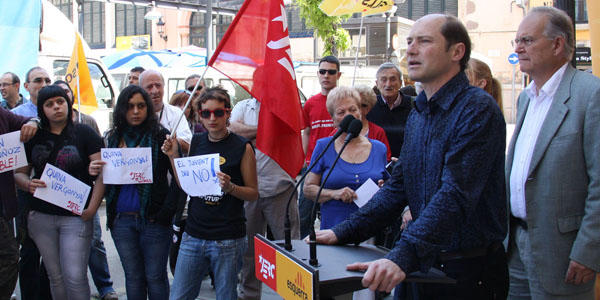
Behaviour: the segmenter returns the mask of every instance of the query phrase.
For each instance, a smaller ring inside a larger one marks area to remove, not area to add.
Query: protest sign
[[[213,154],[201,155],[197,156],[174,159],[175,167],[181,187],[188,195],[197,197],[211,195],[221,195],[222,193],[216,173],[220,172],[219,161],[219,156],[218,152]]]
[[[101,154],[102,160],[107,163],[103,167],[103,182],[106,184],[144,184],[153,182],[151,147],[141,147],[139,148],[101,148]]]
[[[58,168],[52,165],[47,163],[40,179],[41,181],[45,182],[46,187],[44,188],[37,187],[33,197],[35,197],[65,209],[70,211],[76,214],[81,215],[89,195],[91,187],[82,182]]]
[[[27,162],[24,145],[20,140],[20,131],[17,131],[9,133],[0,136],[0,173],[10,171],[27,165]]]

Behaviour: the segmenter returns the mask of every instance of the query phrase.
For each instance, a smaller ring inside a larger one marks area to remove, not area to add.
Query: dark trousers
[[[10,299],[15,287],[17,279],[18,249],[17,243],[10,225],[11,223],[6,221],[4,217],[0,216],[0,246],[0,271],[0,300]]]
[[[401,288],[397,288],[395,299],[416,299],[427,300],[446,299],[450,300],[479,299],[487,300],[500,299],[506,299],[508,292],[508,285],[509,281],[508,276],[507,257],[503,247],[501,245],[492,249],[485,255],[479,257],[455,259],[437,263],[433,266],[443,271],[448,277],[458,280],[456,284],[435,284],[431,283],[413,284],[406,284]]]

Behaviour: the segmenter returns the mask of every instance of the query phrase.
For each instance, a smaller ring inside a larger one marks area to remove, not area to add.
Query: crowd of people
[[[261,299],[261,282],[255,277],[254,236],[260,234],[283,240],[285,215],[288,208],[293,239],[305,238],[315,225],[311,216],[314,205],[320,205],[320,229],[316,233],[317,242],[327,244],[371,242],[391,249],[382,259],[348,265],[348,270],[363,271],[363,286],[371,290],[355,293],[355,299],[375,299],[395,288],[394,299],[593,299],[596,274],[600,269],[600,258],[596,247],[600,240],[600,80],[569,65],[574,51],[573,25],[566,13],[551,7],[532,8],[519,26],[514,44],[521,70],[532,80],[519,97],[516,128],[507,149],[501,85],[484,62],[470,58],[471,44],[466,28],[457,18],[446,15],[426,15],[415,22],[407,38],[408,79],[416,83],[413,90],[403,86],[403,75],[397,65],[387,62],[378,67],[374,86],[336,86],[341,75],[339,59],[330,55],[319,60],[317,76],[322,90],[303,105],[305,127],[302,136],[307,177],[296,198],[295,179],[255,146],[261,101],[252,98],[233,103],[223,87],[208,87],[198,74],[187,77],[184,89],[171,94],[169,103],[163,102],[165,81],[159,71],[136,67],[129,73],[129,85],[121,91],[114,108],[111,129],[101,134],[93,118],[75,109],[73,92],[64,80],[51,81],[46,70],[37,66],[27,72],[24,85],[30,96],[28,100],[19,94],[20,79],[9,71],[0,76],[0,134],[20,130],[28,165],[0,175],[0,299],[9,299],[19,278],[22,299],[89,299],[91,291],[87,279],[88,266],[101,299],[117,299],[108,268],[98,212],[104,198],[108,227],[124,270],[127,299],[196,299],[205,276],[210,273],[218,299]],[[100,150],[104,148],[150,148],[153,183],[139,184],[104,184]],[[33,196],[48,184],[40,179],[46,164],[52,164],[92,188],[81,216]],[[175,158],[219,153],[220,172],[216,172],[221,195],[188,196],[176,171]],[[402,283],[411,273],[438,268],[457,283]],[[356,190],[369,180],[381,187],[364,206],[358,207]],[[363,128],[356,134],[337,131],[348,118],[360,120]],[[170,285],[166,271],[169,261],[174,278]]]

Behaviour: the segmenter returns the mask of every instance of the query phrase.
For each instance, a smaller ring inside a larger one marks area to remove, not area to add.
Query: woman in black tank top
[[[229,131],[227,127],[231,108],[229,96],[223,88],[209,88],[201,97],[196,107],[207,132],[193,135],[188,156],[194,156],[215,153],[219,154],[220,171],[217,175],[222,194],[197,197],[191,197],[188,208],[188,217],[178,256],[170,299],[195,299],[199,293],[202,279],[210,266],[214,273],[217,299],[237,299],[237,277],[242,265],[242,257],[247,246],[243,202],[256,200],[258,195],[255,154],[249,141]],[[176,168],[173,159],[178,157],[178,145],[174,138],[168,138],[163,145],[162,151],[170,157],[173,168]]]

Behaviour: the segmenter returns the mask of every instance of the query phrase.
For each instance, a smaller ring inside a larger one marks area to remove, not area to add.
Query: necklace
[[[218,138],[212,137],[210,133],[208,133],[208,135],[209,141],[214,142],[219,142],[225,139],[229,136],[230,132],[229,129],[227,129],[225,134],[222,137]]]

